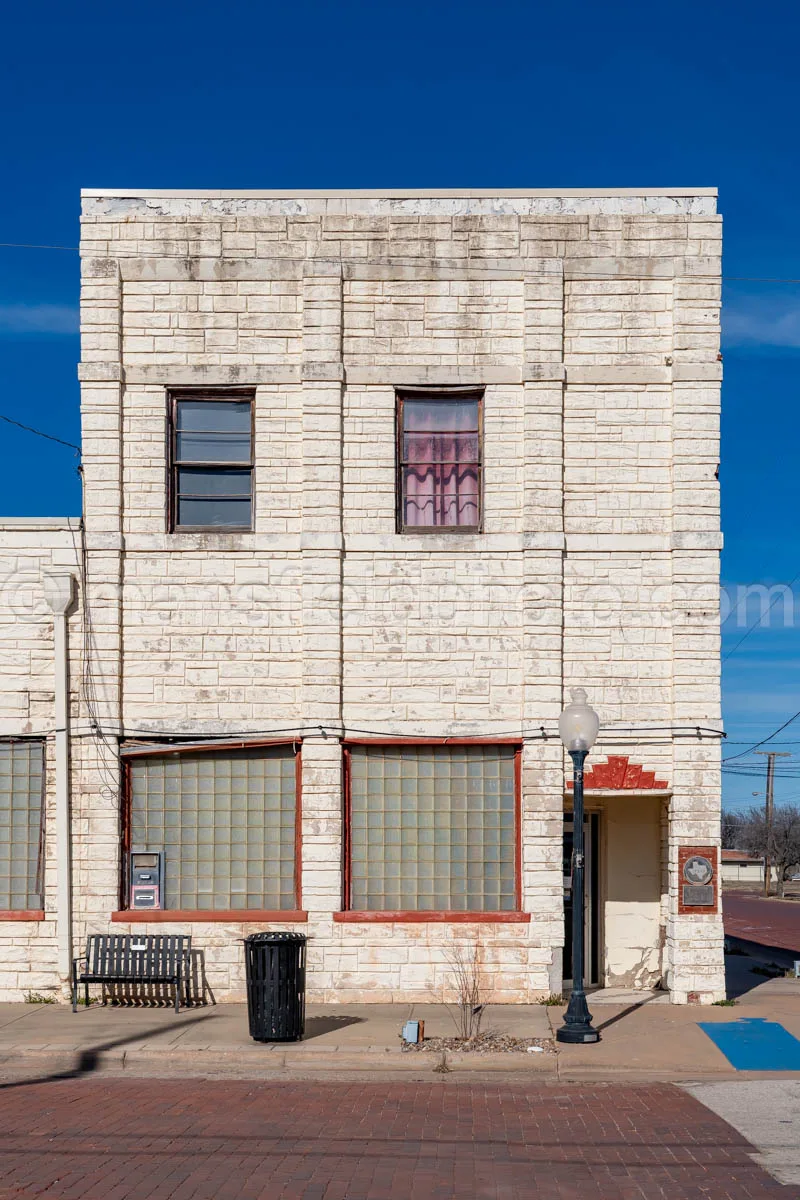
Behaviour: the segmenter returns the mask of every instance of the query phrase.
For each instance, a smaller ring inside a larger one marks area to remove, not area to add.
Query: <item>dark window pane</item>
[[[249,462],[251,454],[251,442],[249,433],[228,434],[216,432],[200,433],[178,431],[176,438],[176,457],[178,462]]]
[[[403,405],[404,431],[440,432],[453,431],[478,431],[478,400],[433,400],[404,400]]]
[[[179,497],[234,498],[249,498],[251,490],[251,471],[219,470],[180,467],[177,472]]]
[[[252,407],[250,400],[211,400],[188,398],[177,400],[175,408],[175,461],[173,465],[174,527],[249,529],[252,521],[251,417]],[[247,469],[227,469],[225,464],[247,464]]]
[[[250,434],[251,424],[251,401],[235,401],[179,400],[177,405],[177,427],[178,431],[211,432],[234,434]]]
[[[221,527],[249,529],[251,524],[251,505],[249,497],[245,499],[178,499],[178,509],[177,522],[178,526]]]

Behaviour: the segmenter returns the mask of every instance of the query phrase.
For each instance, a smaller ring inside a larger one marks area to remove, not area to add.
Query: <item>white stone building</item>
[[[243,996],[242,936],[269,927],[309,933],[309,998],[330,1001],[435,999],[447,985],[449,944],[474,941],[495,1001],[528,1001],[562,991],[570,779],[555,723],[571,687],[583,685],[603,722],[587,769],[589,985],[666,986],[676,1002],[718,1000],[724,993],[718,888],[683,893],[686,856],[718,856],[720,792],[718,554],[720,221],[713,189],[576,191],[242,192],[85,191],[82,224],[83,520],[1,522],[0,717],[0,999],[59,989],[88,932],[191,932],[217,1000]],[[129,850],[165,852],[160,911],[130,910]],[[62,694],[65,625],[70,704]]]

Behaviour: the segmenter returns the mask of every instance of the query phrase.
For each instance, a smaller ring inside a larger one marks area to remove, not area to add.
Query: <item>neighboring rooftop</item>
[[[0,517],[0,530],[7,531],[36,529],[45,530],[77,530],[81,528],[81,517],[22,517],[18,516],[12,517]]]

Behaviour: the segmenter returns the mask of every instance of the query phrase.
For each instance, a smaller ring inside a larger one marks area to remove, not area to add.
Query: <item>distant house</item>
[[[763,858],[753,856],[741,851],[733,849],[722,849],[721,854],[721,878],[723,882],[748,882],[763,883],[764,877],[764,862]]]

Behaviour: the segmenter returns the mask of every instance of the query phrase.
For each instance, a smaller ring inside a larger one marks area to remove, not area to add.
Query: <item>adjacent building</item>
[[[731,882],[742,882],[759,884],[763,886],[765,878],[765,863],[763,857],[754,856],[746,852],[733,849],[721,849],[720,879],[722,883]],[[777,873],[773,868],[772,879],[776,878]]]
[[[267,927],[309,934],[309,998],[329,1002],[433,1000],[447,990],[452,946],[473,946],[494,1001],[523,1002],[560,992],[569,976],[571,780],[555,723],[572,687],[584,687],[603,724],[587,769],[587,984],[669,989],[673,1001],[709,1003],[724,996],[718,874],[720,783],[718,496],[720,225],[713,189],[568,191],[236,192],[85,191],[82,221],[82,333],[83,519],[0,521],[0,823],[0,998],[59,990],[87,932],[191,932],[216,999],[243,997],[242,936]],[[155,879],[131,873],[136,852]]]

